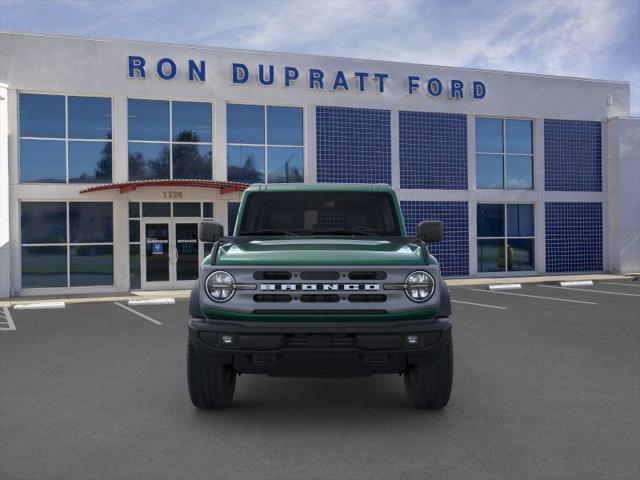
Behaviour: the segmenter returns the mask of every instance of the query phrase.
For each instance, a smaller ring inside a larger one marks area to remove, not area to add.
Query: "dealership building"
[[[198,265],[211,246],[197,241],[197,222],[212,217],[232,230],[242,192],[248,183],[321,182],[389,184],[397,191],[410,235],[419,221],[438,218],[444,225],[444,241],[431,246],[447,277],[504,276],[591,272],[640,272],[640,119],[630,116],[630,83],[610,81],[355,59],[113,40],[102,40],[0,32],[0,298],[19,295],[112,292],[145,289],[189,288],[198,273]]]

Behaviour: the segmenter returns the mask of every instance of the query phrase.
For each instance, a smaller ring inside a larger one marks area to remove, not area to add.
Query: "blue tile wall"
[[[468,217],[468,202],[446,201],[441,202],[411,201],[402,201],[401,205],[408,235],[415,235],[416,224],[424,220],[441,220],[443,224],[443,241],[429,244],[429,251],[439,260],[441,271],[444,276],[463,276],[469,274],[469,240]]]
[[[593,121],[577,121],[544,119],[545,166],[545,189],[549,191],[602,191],[602,154],[601,123]]]
[[[468,185],[467,174],[467,120],[466,115],[458,114],[423,112],[399,111],[400,183],[402,189],[453,189],[466,190]]]
[[[317,182],[358,183],[382,183],[391,184],[391,151],[390,112],[386,110],[317,106],[316,111],[317,173]]]
[[[546,272],[568,272],[601,271],[603,267],[603,246],[602,203],[550,202],[545,204],[546,221]]]

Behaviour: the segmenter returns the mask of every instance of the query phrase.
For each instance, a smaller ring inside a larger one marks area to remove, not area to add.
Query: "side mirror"
[[[418,238],[423,241],[428,242],[438,242],[442,240],[443,236],[443,225],[441,221],[423,221],[418,224],[416,229]]]
[[[220,239],[224,234],[224,229],[222,225],[215,221],[204,221],[199,223],[198,230],[198,237],[200,241],[207,242],[214,242]]]

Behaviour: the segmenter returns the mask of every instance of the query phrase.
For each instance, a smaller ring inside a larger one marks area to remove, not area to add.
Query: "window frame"
[[[114,157],[113,152],[115,132],[113,126],[113,115],[114,99],[112,95],[98,94],[74,94],[47,92],[42,92],[26,90],[19,90],[17,97],[18,105],[17,132],[18,154],[18,183],[25,185],[70,185],[107,184],[113,182],[114,164]],[[62,138],[52,137],[42,137],[22,136],[20,130],[20,120],[19,103],[21,94],[48,96],[60,96],[64,97],[64,135]],[[64,142],[65,160],[65,178],[63,182],[37,182],[31,181],[23,182],[21,179],[21,140],[50,141]],[[69,136],[69,114],[68,101],[69,97],[94,98],[104,98],[109,99],[110,104],[111,126],[111,139],[97,139],[75,138]],[[111,163],[111,178],[105,182],[98,181],[80,182],[69,182],[69,142],[77,142],[100,143],[111,143],[112,152]]]
[[[532,250],[535,256],[535,251],[536,236],[535,225],[536,203],[523,201],[522,202],[481,201],[476,204],[476,251],[480,240],[502,240],[506,255],[509,239],[522,239],[533,240],[533,248]],[[504,236],[481,236],[477,235],[478,218],[477,213],[478,207],[485,204],[496,205],[503,205],[503,220]],[[533,236],[512,236],[508,235],[508,205],[531,205],[532,209]],[[536,272],[535,257],[534,258],[533,270],[508,270],[508,263],[505,258],[505,263],[504,270],[498,271],[481,271],[479,267],[479,259],[476,258],[477,273],[483,275],[501,275],[506,273],[519,275],[523,274]]]
[[[307,122],[306,105],[270,103],[261,102],[225,101],[225,123],[227,118],[227,109],[229,105],[259,106],[264,108],[263,129],[264,127],[264,143],[260,144],[248,143],[226,142],[227,163],[228,161],[228,147],[232,146],[237,147],[253,147],[262,148],[264,152],[264,184],[268,184],[269,166],[268,154],[269,148],[300,148],[302,151],[302,165],[303,169],[302,176],[302,182],[295,183],[304,183],[306,179],[307,164],[306,166],[307,152],[306,153],[307,144],[307,136],[306,132]],[[302,145],[278,144],[272,144],[268,143],[268,107],[279,107],[298,108],[302,110]],[[226,125],[226,131],[228,132],[228,125]],[[228,133],[226,134],[228,139]]]
[[[477,138],[475,138],[474,151],[475,149],[475,165],[476,169],[475,174],[476,179],[475,190],[500,190],[523,191],[531,191],[536,190],[536,172],[535,161],[536,151],[535,147],[536,127],[536,123],[534,118],[526,117],[504,117],[481,115],[476,115],[474,121],[474,134],[477,135],[477,119],[483,119],[500,120],[502,127],[502,152],[497,152],[477,151]],[[507,120],[526,121],[531,122],[531,153],[508,153],[506,148],[507,142]],[[478,186],[478,172],[477,168],[479,155],[493,155],[502,157],[502,188],[487,188]],[[532,183],[531,188],[512,188],[507,186],[507,156],[528,157],[531,159],[531,167]]]
[[[19,202],[19,231],[22,232],[22,205],[25,203],[65,203],[66,237],[65,242],[55,243],[23,243],[20,238],[19,251],[19,261],[20,281],[21,291],[31,291],[52,290],[61,289],[65,290],[70,288],[79,289],[87,289],[114,288],[116,283],[116,259],[115,244],[117,223],[115,220],[115,200],[83,200],[77,199],[73,200],[39,199],[21,199]],[[66,286],[56,287],[32,287],[22,288],[22,247],[65,247],[66,255]],[[70,203],[107,203],[111,204],[112,212],[112,242],[70,242],[71,229],[70,222]],[[71,285],[71,247],[81,247],[84,246],[111,246],[112,250],[113,274],[112,273],[113,280],[111,284],[74,286]]]
[[[215,177],[215,152],[214,145],[216,144],[215,139],[215,100],[207,99],[164,98],[132,96],[126,96],[126,117],[127,119],[125,128],[126,134],[127,158],[127,179],[131,182],[129,163],[129,146],[131,143],[168,145],[169,155],[169,176],[164,180],[173,180],[173,145],[186,145],[207,146],[211,146],[211,177],[203,180],[213,180]],[[129,138],[129,100],[143,100],[168,102],[169,106],[168,116],[169,126],[169,135],[168,139],[164,141],[158,140],[137,140]],[[211,109],[211,142],[182,142],[173,140],[173,102],[188,103],[198,103],[209,104]]]

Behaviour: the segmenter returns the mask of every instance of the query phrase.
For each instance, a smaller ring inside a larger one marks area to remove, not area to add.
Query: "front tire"
[[[190,398],[195,407],[204,409],[223,408],[229,406],[232,401],[235,389],[237,373],[230,366],[218,362],[206,360],[199,356],[195,350],[193,345],[190,341],[188,345],[187,360],[188,386]]]
[[[436,358],[430,361],[416,364],[408,368],[404,373],[404,382],[406,395],[408,400],[415,408],[434,409],[440,409],[447,405],[451,394],[453,375],[453,350],[451,339],[441,354]]]

